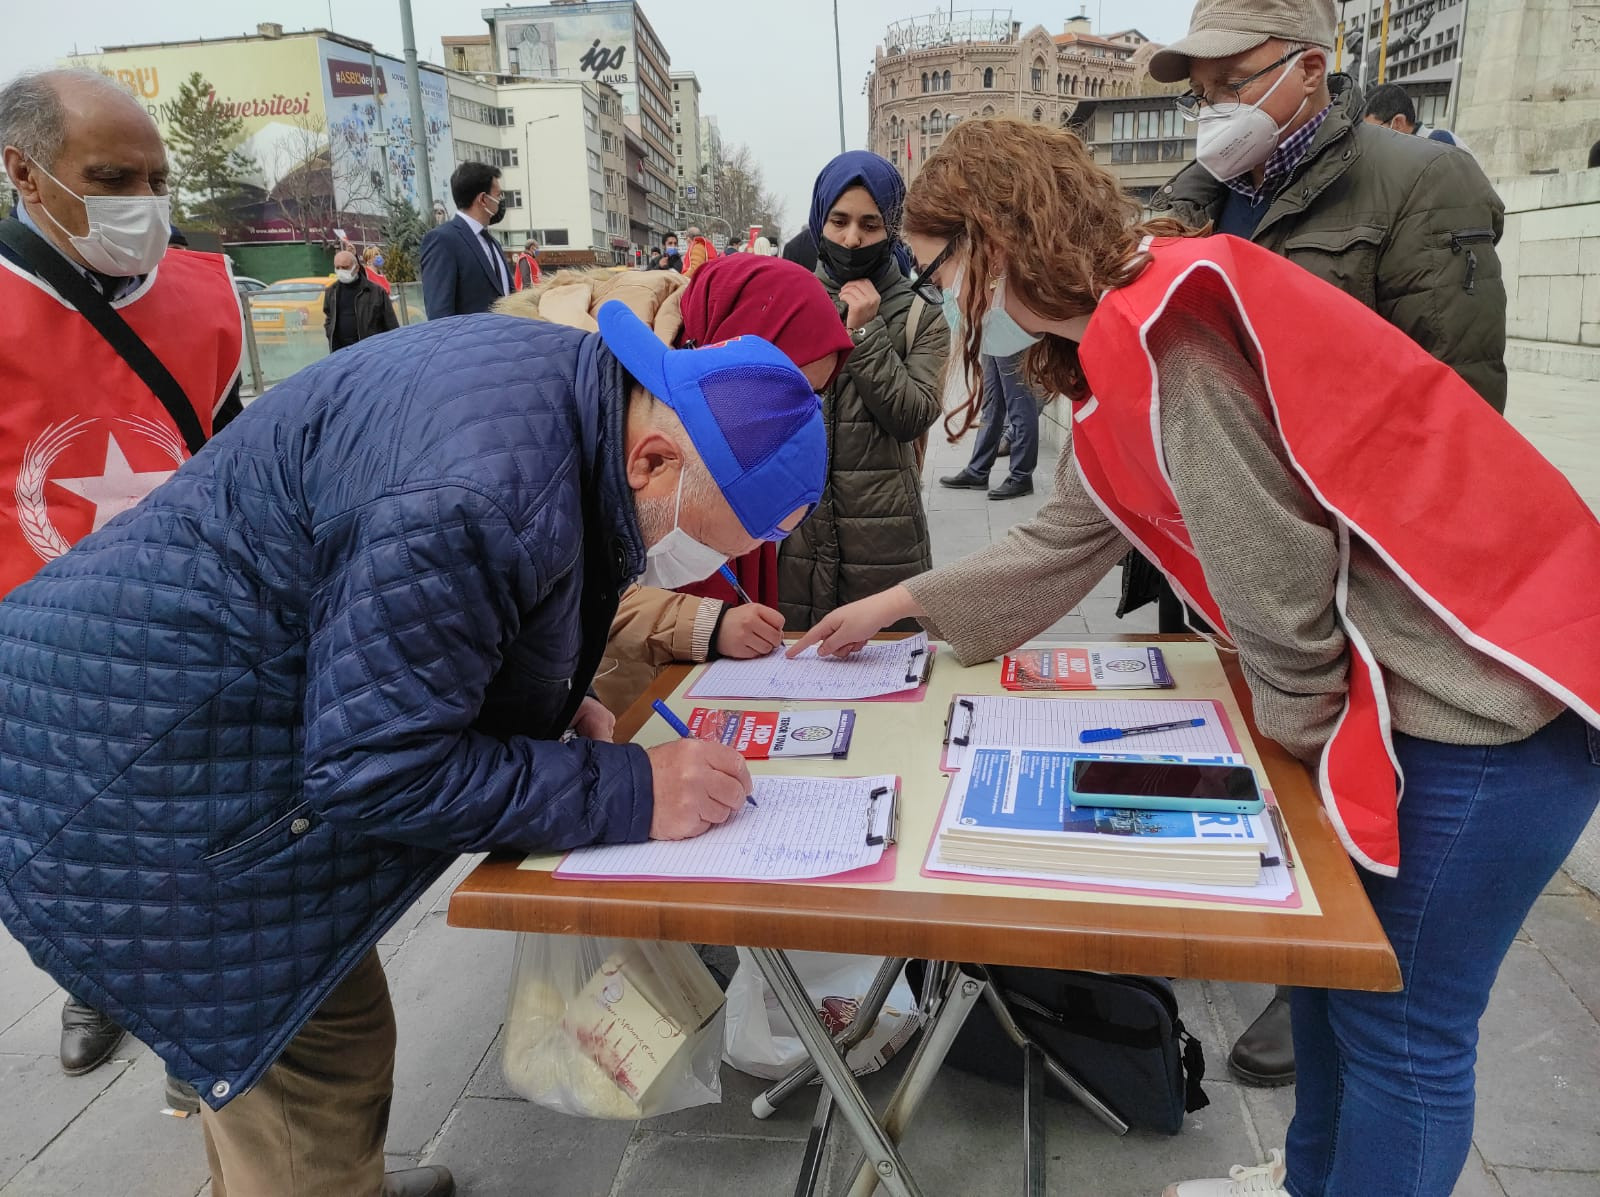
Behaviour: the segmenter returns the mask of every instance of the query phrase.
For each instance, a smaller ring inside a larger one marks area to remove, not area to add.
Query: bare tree
[[[383,219],[387,206],[381,160],[376,167],[371,160],[374,148],[370,142],[370,131],[358,121],[346,120],[327,131],[334,198],[341,218],[348,214],[359,217],[360,223],[376,227]]]
[[[717,182],[716,199],[721,212],[738,234],[748,227],[780,228],[784,217],[784,205],[771,190],[766,187],[762,171],[748,146],[743,144],[725,144]]]
[[[270,192],[284,218],[307,244],[316,239],[331,239],[336,215],[334,181],[326,123],[318,116],[300,116],[291,121],[291,132],[276,142],[271,151],[271,163],[276,181]]]

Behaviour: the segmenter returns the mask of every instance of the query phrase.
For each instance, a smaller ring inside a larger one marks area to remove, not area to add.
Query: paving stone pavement
[[[510,936],[448,928],[443,913],[451,888],[475,862],[464,858],[381,942],[399,1022],[397,1085],[389,1141],[391,1167],[426,1161],[451,1167],[464,1197],[745,1197],[790,1192],[809,1122],[810,1093],[761,1122],[748,1113],[760,1083],[725,1068],[723,1103],[635,1124],[581,1121],[545,1111],[518,1099],[501,1078],[498,1046],[512,947]],[[1600,900],[1562,874],[1537,904],[1503,968],[1482,1031],[1476,1149],[1453,1197],[1595,1197],[1600,1188]],[[54,1062],[61,993],[0,930],[0,1197],[202,1197],[209,1192],[198,1123],[160,1115],[162,1067],[145,1047],[128,1039],[113,1063],[84,1078],[66,1078]],[[1155,1197],[1170,1180],[1218,1174],[1281,1143],[1293,1106],[1293,1089],[1250,1090],[1229,1082],[1222,1067],[1227,1047],[1263,1005],[1270,990],[1257,985],[1181,982],[1185,1018],[1207,1049],[1211,1103],[1174,1138],[1136,1133],[1118,1140],[1065,1100],[1050,1103],[1049,1192],[1067,1197]],[[907,1140],[906,1155],[929,1197],[998,1197],[1021,1191],[1020,1090],[947,1072],[938,1080]],[[1592,384],[1513,375],[1511,415],[1593,503],[1600,502],[1600,401]],[[1035,496],[1005,502],[939,488],[932,480],[963,465],[968,448],[935,442],[930,455],[926,492],[939,562],[983,546],[1044,503],[1049,471],[1041,468]],[[1088,631],[1153,630],[1153,612],[1120,623],[1111,616],[1118,591],[1113,577],[1048,634],[1065,638]],[[837,1183],[851,1171],[855,1154],[839,1144],[829,1165]],[[897,1076],[894,1065],[865,1083],[868,1094],[886,1095]]]

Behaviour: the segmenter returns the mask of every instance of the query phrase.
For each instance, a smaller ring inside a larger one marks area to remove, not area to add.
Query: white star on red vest
[[[174,474],[176,470],[134,471],[113,434],[109,434],[105,466],[103,475],[65,479],[50,479],[54,483],[88,500],[96,507],[91,531],[97,531],[111,519],[134,506],[146,495]]]

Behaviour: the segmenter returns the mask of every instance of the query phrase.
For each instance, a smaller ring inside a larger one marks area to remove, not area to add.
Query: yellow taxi
[[[334,275],[330,276],[287,278],[271,284],[245,297],[249,305],[251,323],[258,341],[277,342],[309,332],[321,333],[323,296],[327,287],[336,280]]]

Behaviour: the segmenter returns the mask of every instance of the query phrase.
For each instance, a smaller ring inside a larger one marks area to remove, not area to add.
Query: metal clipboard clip
[[[897,788],[881,786],[874,789],[870,796],[867,811],[867,829],[866,844],[872,847],[894,845],[897,841],[898,833],[899,811],[897,799],[898,793]],[[872,830],[877,822],[877,805],[880,798],[886,797],[890,805],[890,814],[886,835],[875,835]]]
[[[951,703],[947,715],[943,744],[947,747],[951,746],[964,747],[969,745],[975,721],[975,707],[972,700],[963,698],[954,698]],[[964,709],[967,717],[965,731],[962,735],[954,735],[958,708]]]
[[[926,683],[928,675],[932,662],[932,654],[930,648],[918,648],[911,651],[906,675],[904,679],[908,686],[919,686]],[[919,655],[922,659],[919,665],[918,659]]]

